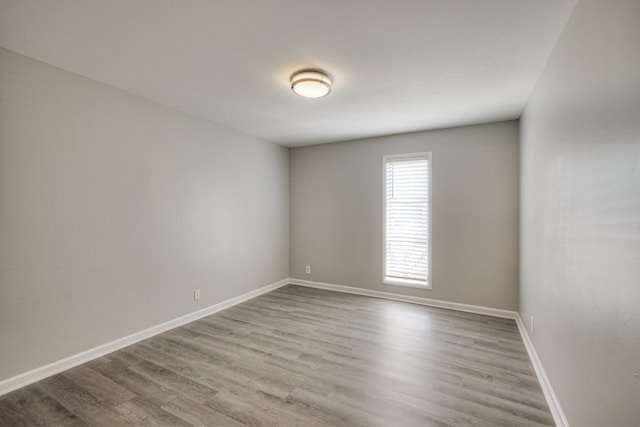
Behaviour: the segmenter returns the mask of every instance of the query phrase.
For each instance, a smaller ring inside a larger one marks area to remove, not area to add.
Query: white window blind
[[[385,264],[383,281],[387,284],[391,284],[426,287],[430,288],[429,271],[430,255],[430,153],[422,153],[399,156],[384,156],[385,189],[384,196],[385,201],[384,258]]]

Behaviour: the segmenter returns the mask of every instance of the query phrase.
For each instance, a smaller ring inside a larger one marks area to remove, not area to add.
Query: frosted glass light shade
[[[327,75],[319,71],[311,70],[303,70],[296,73],[291,76],[291,88],[296,94],[306,98],[319,98],[328,95],[331,91],[331,80]]]

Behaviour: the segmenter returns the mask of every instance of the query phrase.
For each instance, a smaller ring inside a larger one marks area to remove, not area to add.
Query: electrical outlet
[[[311,274],[311,266],[306,266],[306,274]]]
[[[532,335],[534,332],[534,316],[531,316],[530,323],[530,329]]]
[[[194,292],[193,297],[194,295],[194,301],[196,301],[200,300],[201,294],[201,293],[200,289],[195,289]]]

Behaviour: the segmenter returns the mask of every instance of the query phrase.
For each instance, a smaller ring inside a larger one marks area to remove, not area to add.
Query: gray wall
[[[1,380],[288,277],[288,150],[176,111],[5,50],[0,50],[0,376]],[[202,300],[194,303],[192,293],[195,288],[202,289]]]
[[[606,1],[580,0],[550,59],[521,120],[522,161],[521,314],[527,324],[535,315],[533,342],[571,426],[640,426],[640,377],[640,371],[640,1]]]
[[[514,121],[297,148],[290,152],[290,249],[290,275],[295,278],[504,309],[516,310],[518,302],[518,236],[519,164],[518,123]],[[382,284],[382,155],[429,151],[433,154],[433,291]],[[305,265],[311,265],[311,275],[305,274]]]

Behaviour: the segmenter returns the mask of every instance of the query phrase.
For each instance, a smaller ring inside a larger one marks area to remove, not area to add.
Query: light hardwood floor
[[[0,397],[0,426],[162,425],[238,426],[245,425],[293,426],[550,426],[553,421],[514,321],[380,299],[289,285],[224,311],[160,335]]]

